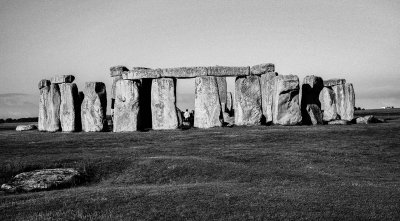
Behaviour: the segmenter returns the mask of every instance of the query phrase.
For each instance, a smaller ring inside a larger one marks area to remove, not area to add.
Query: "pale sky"
[[[83,83],[87,81],[105,81],[109,92],[111,81],[108,68],[115,65],[136,66],[156,68],[187,66],[206,66],[217,65],[248,66],[269,62],[274,63],[279,74],[297,74],[302,80],[306,75],[315,74],[325,79],[336,78],[344,78],[354,84],[356,95],[356,106],[368,108],[378,108],[382,106],[400,106],[400,1],[396,0],[325,1],[321,0],[233,1],[192,1],[188,0],[176,1],[123,1],[95,0],[91,1],[59,0],[44,1],[36,0],[0,0],[0,94],[13,93],[39,94],[37,84],[40,79],[47,78],[57,74],[74,74],[79,88],[83,90]],[[194,81],[184,81],[178,87],[178,100],[180,95],[194,92]]]

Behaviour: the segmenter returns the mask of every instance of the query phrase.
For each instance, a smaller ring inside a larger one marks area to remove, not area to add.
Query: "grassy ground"
[[[0,220],[58,220],[163,219],[173,220],[194,219],[208,220],[313,219],[353,219],[400,220],[400,110],[388,114],[372,110],[376,115],[389,119],[387,123],[380,124],[343,126],[337,125],[284,127],[278,126],[218,128],[203,130],[199,129],[126,133],[62,133],[14,132],[15,125],[0,124],[0,183],[4,183],[17,173],[40,168],[76,167],[88,174],[89,178],[87,184],[69,189],[30,193],[10,194],[0,193]],[[359,116],[371,114],[367,112],[356,112]]]

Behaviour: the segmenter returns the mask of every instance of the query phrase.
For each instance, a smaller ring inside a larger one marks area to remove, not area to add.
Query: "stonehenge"
[[[59,75],[39,81],[38,86],[40,94],[38,127],[39,131],[54,132],[58,131],[69,132],[98,132],[103,131],[128,132],[152,129],[157,130],[178,129],[183,123],[182,111],[176,105],[176,89],[177,79],[194,78],[195,105],[193,126],[199,128],[220,127],[226,125],[230,126],[277,125],[289,126],[294,125],[345,125],[354,122],[355,92],[352,84],[338,78],[325,80],[318,76],[307,75],[301,83],[297,75],[281,75],[275,72],[275,65],[270,63],[264,63],[252,66],[238,66],[234,67],[224,66],[160,68],[153,69],[142,67],[134,67],[130,70],[124,66],[110,67],[111,86],[110,99],[112,125],[108,125],[107,116],[107,96],[106,87],[103,82],[85,82],[83,92],[78,90],[74,75]],[[235,84],[234,95],[228,90],[226,77],[235,77]]]

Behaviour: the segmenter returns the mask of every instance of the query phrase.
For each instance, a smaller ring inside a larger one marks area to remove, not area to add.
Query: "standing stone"
[[[61,129],[60,116],[60,108],[61,100],[60,89],[58,84],[51,84],[49,88],[49,90],[47,100],[47,112],[46,131],[51,132],[55,132],[60,130]]]
[[[280,75],[275,78],[275,90],[274,88],[275,93],[273,99],[273,123],[283,125],[296,125],[301,123],[302,119],[301,112],[299,104],[299,80],[297,76],[293,75]]]
[[[107,125],[106,114],[107,99],[106,96],[106,88],[104,83],[100,82],[86,82],[84,90],[84,98],[82,102],[81,109],[82,126],[82,130],[86,132],[94,132],[106,130],[105,129]]]
[[[183,123],[183,114],[181,110],[177,107],[176,106],[176,110],[178,122],[178,127],[181,127]]]
[[[226,101],[227,112],[230,114],[228,115],[232,115],[233,109],[233,97],[231,92],[228,92],[227,95],[227,103]]]
[[[115,106],[114,113],[113,131],[116,132],[137,131],[138,127],[138,117],[140,105],[139,104],[139,93],[140,81],[126,80],[121,79],[116,82]]]
[[[318,108],[313,108],[313,112],[320,110],[321,105],[319,100],[319,96],[320,92],[324,87],[324,83],[321,77],[320,77],[312,75],[305,77],[301,86],[300,91],[300,99],[302,115],[302,123],[307,125],[310,124],[314,124],[313,121],[312,116],[310,116],[309,111],[306,107],[311,104],[316,104]],[[318,116],[323,114],[320,113],[316,114],[318,115]]]
[[[275,72],[267,72],[269,73],[262,74],[260,79],[261,83],[262,104],[262,109],[265,120],[267,124],[271,123],[273,120],[273,116],[272,112],[273,102],[274,91],[275,87],[274,86],[275,78],[278,74]]]
[[[161,78],[157,79],[153,79],[152,83],[151,92],[151,101],[152,123],[152,127],[154,130],[165,129],[176,129],[178,126],[178,121],[176,109],[176,91],[175,87],[176,83],[176,80],[172,78]]]
[[[332,121],[338,119],[337,109],[336,106],[335,95],[334,91],[330,88],[328,87],[324,87],[321,91],[319,96],[319,100],[321,104],[321,109],[323,113],[323,121],[327,122]]]
[[[306,107],[307,115],[310,119],[312,125],[319,125],[323,124],[323,118],[322,113],[319,107],[315,104],[308,104]]]
[[[260,125],[262,116],[261,99],[261,92],[260,77],[253,75],[243,77],[237,77],[235,83],[235,125]]]
[[[337,110],[338,115],[339,115],[341,120],[343,120],[352,121],[354,117],[355,97],[353,86],[350,82],[345,84],[337,85],[332,87],[333,92],[334,90]]]
[[[226,111],[227,101],[227,86],[226,77],[216,77],[218,86],[219,96],[220,101],[221,105],[221,109],[223,113],[224,112]]]
[[[45,80],[41,80],[38,85],[40,94],[39,102],[39,106],[38,125],[38,130],[41,131],[46,131],[47,125],[47,110],[48,96],[50,89],[50,82],[51,81],[43,79]]]
[[[70,132],[79,131],[81,126],[80,119],[80,104],[79,100],[78,89],[75,83],[63,83],[59,84],[61,95],[60,118],[61,125],[62,131],[66,132]]]
[[[194,127],[201,128],[208,128],[213,127],[222,126],[220,119],[221,111],[221,107],[219,97],[219,92],[216,77],[210,76],[204,76],[200,77],[196,77],[195,82],[195,106]]]

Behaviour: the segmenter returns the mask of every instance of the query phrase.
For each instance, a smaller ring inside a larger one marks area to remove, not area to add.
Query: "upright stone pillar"
[[[115,87],[115,103],[114,114],[113,131],[117,132],[138,131],[138,115],[140,106],[139,103],[139,92],[140,82],[132,80],[125,80],[121,79],[116,82]]]
[[[300,107],[299,102],[299,80],[297,76],[293,75],[280,75],[275,78],[275,90],[274,88],[275,93],[273,99],[273,123],[281,125],[296,125],[301,123],[302,119]]]
[[[355,95],[353,85],[350,83],[345,83],[347,84],[342,84],[334,86],[332,86],[332,90],[334,91],[337,110],[338,115],[339,115],[341,120],[345,120],[349,121],[353,120],[354,116],[355,99]]]
[[[220,120],[221,111],[221,107],[219,97],[219,92],[216,77],[212,76],[204,76],[202,77],[196,77],[195,82],[195,108],[194,127],[203,128],[208,128],[213,127],[222,126],[222,122]]]
[[[114,119],[114,110],[115,100],[116,88],[116,84],[118,80],[122,79],[122,73],[129,71],[129,69],[124,66],[120,66],[115,66],[110,68],[110,75],[112,78],[111,97],[111,114]]]
[[[231,92],[228,92],[227,95],[227,101],[226,105],[227,107],[227,111],[231,116],[233,113],[233,105],[234,107],[233,102],[234,104],[233,99],[233,97]]]
[[[53,132],[60,131],[61,127],[60,118],[60,109],[61,99],[60,90],[58,84],[53,84],[53,82],[50,86],[47,99],[47,114],[46,131],[51,132]]]
[[[84,98],[82,102],[81,109],[82,126],[82,130],[86,132],[96,132],[105,130],[107,125],[106,114],[107,101],[106,92],[106,87],[104,83],[100,82],[86,82],[84,90]]]
[[[50,89],[50,84],[51,84],[49,80],[44,79],[39,82],[38,87],[40,92],[39,107],[38,126],[38,130],[41,131],[46,131],[47,129],[47,110],[48,96]]]
[[[305,77],[301,86],[300,91],[300,97],[302,116],[302,123],[307,125],[312,124],[322,124],[322,121],[316,116],[322,116],[321,108],[321,104],[319,100],[319,95],[324,86],[322,78],[314,75],[310,75]],[[310,104],[311,106],[307,108]]]
[[[329,87],[324,87],[321,91],[319,96],[319,100],[321,104],[321,109],[323,112],[323,121],[328,122],[339,119],[338,118],[337,109],[336,107],[335,94],[333,90]]]
[[[217,81],[218,87],[220,103],[221,103],[221,108],[222,112],[226,112],[227,106],[227,86],[226,77],[216,77]]]
[[[235,125],[260,125],[262,116],[262,109],[260,77],[253,75],[243,77],[237,77],[235,83]]]
[[[272,123],[273,119],[272,109],[273,105],[273,99],[275,86],[274,88],[275,76],[276,78],[277,74],[276,72],[268,72],[266,73],[261,75],[260,81],[261,81],[262,102],[262,109],[266,124],[267,123],[268,124]]]
[[[63,83],[59,84],[61,95],[60,117],[62,132],[73,132],[81,130],[80,113],[80,104],[79,100],[78,89],[75,83]]]
[[[152,124],[152,128],[155,130],[170,129],[174,129],[178,128],[178,118],[176,110],[176,80],[172,78],[160,78],[156,79],[153,79],[151,89],[151,102]]]

